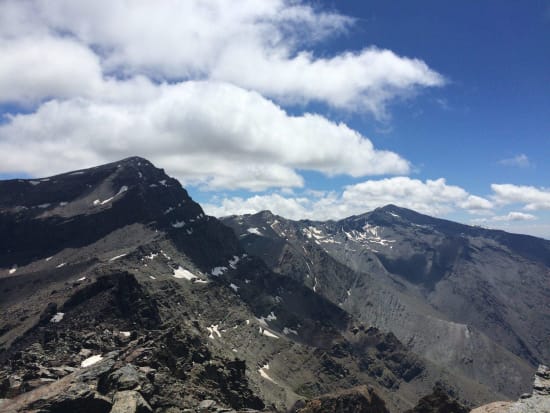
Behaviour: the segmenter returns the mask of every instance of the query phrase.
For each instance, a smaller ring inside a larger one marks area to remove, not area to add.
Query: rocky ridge
[[[550,412],[550,368],[544,365],[540,365],[535,374],[532,392],[523,394],[517,402],[495,402],[472,410],[471,413],[545,413]]]
[[[143,158],[136,157],[98,167],[41,179],[0,181],[0,400],[0,411],[64,412],[81,405],[81,411],[151,411],[155,412],[256,410],[283,411],[306,407],[309,400],[333,400],[331,395],[367,384],[392,413],[409,409],[440,380],[462,390],[458,396],[473,404],[496,399],[497,393],[445,371],[411,352],[396,336],[360,322],[342,308],[294,278],[272,272],[264,262],[243,250],[232,230],[203,212],[178,183]]]
[[[273,271],[295,279],[331,301],[364,323],[391,332],[412,351],[433,363],[475,382],[482,383],[508,398],[516,397],[528,389],[537,364],[546,362],[550,356],[550,293],[546,281],[550,275],[550,242],[542,239],[463,225],[430,217],[391,205],[365,214],[336,221],[292,221],[265,211],[257,214],[225,217],[221,221],[233,228],[248,255],[261,257]]]

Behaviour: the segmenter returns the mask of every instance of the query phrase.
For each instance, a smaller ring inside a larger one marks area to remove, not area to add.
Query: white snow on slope
[[[231,258],[228,263],[229,263],[229,265],[232,269],[236,269],[236,266],[240,259],[238,256],[234,256],[232,260]]]
[[[236,292],[238,292],[238,289],[241,287],[239,287],[233,283],[231,283],[230,285],[230,289],[231,288]]]
[[[261,236],[263,235],[259,229],[255,227],[251,227],[253,228],[248,228],[247,231],[248,233],[257,235]]]
[[[209,338],[214,339],[215,339],[214,333],[215,334],[220,338],[221,338],[221,334],[218,329],[219,324],[214,325],[214,324],[205,328],[210,332],[209,337]]]
[[[63,318],[64,317],[64,313],[60,312],[57,312],[50,320],[50,322],[56,323],[60,322]]]
[[[114,199],[116,197],[120,195],[128,190],[128,187],[126,186],[122,186],[117,193],[113,196],[102,201],[101,201],[98,199],[94,200],[93,203],[94,206],[99,205],[104,205],[108,203]]]
[[[226,267],[216,267],[212,269],[211,274],[214,276],[219,276],[223,274],[224,272],[228,270],[228,268]]]
[[[265,379],[272,382],[272,383],[277,384],[277,382],[270,377],[267,373],[266,371],[270,369],[269,364],[266,364],[259,369],[258,370],[259,374]]]
[[[121,254],[113,257],[108,260],[110,261],[115,261],[127,255],[127,253],[123,253],[125,254]]]
[[[277,318],[273,311],[265,317],[263,317],[257,318],[257,322],[258,321],[260,325],[266,326],[268,325],[267,322],[276,320]]]
[[[176,278],[181,279],[186,279],[190,281],[194,279],[199,278],[198,277],[180,266],[178,268],[174,270],[173,276]]]
[[[263,335],[272,338],[279,339],[279,336],[278,336],[264,328],[260,327],[259,328],[259,333]]]
[[[12,268],[10,268],[8,272],[9,272],[10,275],[15,273],[17,270],[17,266],[13,265],[15,266],[12,266]]]
[[[177,221],[173,223],[171,223],[171,226],[174,228],[182,228],[186,225],[185,221],[181,220],[183,221]]]
[[[104,358],[100,355],[95,355],[86,359],[81,362],[81,367],[88,367],[102,360]]]

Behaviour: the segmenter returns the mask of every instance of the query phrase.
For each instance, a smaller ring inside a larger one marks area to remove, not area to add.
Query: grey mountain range
[[[134,157],[110,164],[41,179],[0,181],[0,408],[2,412],[173,412],[187,411],[402,412],[423,407],[422,403],[457,412],[497,400],[514,400],[529,389],[538,364],[550,362],[550,241],[466,226],[390,206],[335,222],[290,221],[267,212],[219,219],[207,216],[178,183],[145,159]]]

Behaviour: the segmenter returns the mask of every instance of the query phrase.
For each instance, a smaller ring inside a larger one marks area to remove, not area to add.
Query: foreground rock
[[[532,393],[523,395],[517,402],[499,402],[491,403],[487,405],[479,407],[471,411],[471,413],[546,413],[550,412],[550,369],[546,366],[540,365],[536,373]]]
[[[366,314],[381,311],[380,315],[407,315],[407,307],[398,309],[390,294],[384,302],[368,300],[369,294],[385,294],[377,282],[358,279],[323,248],[325,244],[340,248],[344,233],[320,240],[319,230],[301,226],[295,235],[274,221],[259,228],[245,228],[246,236],[278,230],[276,240],[309,238],[310,243],[294,245],[308,257],[292,255],[288,244],[276,273],[251,251],[244,251],[233,231],[205,213],[178,183],[144,159],[130,158],[119,162],[43,179],[0,181],[0,386],[1,412],[143,412],[166,413],[208,411],[287,411],[293,406],[311,411],[347,412],[377,409],[400,413],[410,409],[439,382],[461,399],[475,405],[507,398],[498,392],[480,383],[480,377],[455,375],[411,351],[422,337],[400,338],[383,318],[376,322],[385,328],[377,328],[374,320],[354,318],[354,305],[372,308]],[[477,351],[473,330],[463,324],[445,323],[457,334],[450,336],[435,329],[429,337],[439,343],[444,337],[458,338]],[[386,241],[370,238],[364,242],[382,242],[386,250],[397,249],[398,238]],[[464,363],[490,375],[473,359],[464,358]],[[524,371],[519,369],[514,380],[522,382]],[[346,233],[358,235],[358,229],[343,227]],[[437,316],[422,325],[435,327]],[[396,278],[395,286],[404,291],[405,285]],[[355,258],[375,259],[372,252]],[[500,358],[485,361],[499,366]],[[341,281],[330,286],[329,279]]]
[[[413,409],[409,410],[404,413],[468,413],[469,409],[464,406],[454,399],[441,387],[436,387],[433,393],[427,396],[423,397]]]
[[[322,413],[326,412],[341,413],[389,413],[383,400],[379,398],[377,394],[370,388],[361,387],[336,394],[327,395],[307,402],[304,407],[296,409],[296,413]]]

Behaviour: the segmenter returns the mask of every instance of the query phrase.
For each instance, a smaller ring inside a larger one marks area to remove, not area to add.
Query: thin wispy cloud
[[[499,164],[504,166],[515,167],[526,168],[532,166],[530,161],[527,155],[523,154],[519,154],[515,156],[510,158],[506,158],[498,161]]]

